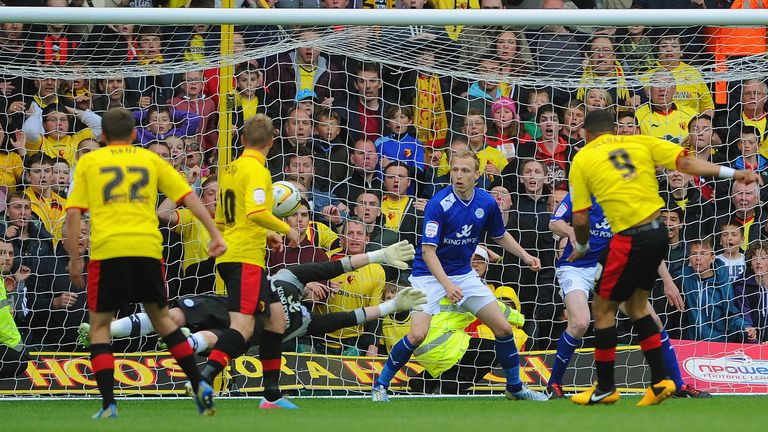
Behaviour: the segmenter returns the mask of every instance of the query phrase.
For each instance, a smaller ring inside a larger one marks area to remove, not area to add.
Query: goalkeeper
[[[301,303],[306,283],[327,280],[372,263],[386,264],[402,269],[408,268],[406,262],[414,258],[414,247],[406,241],[402,241],[381,250],[350,256],[337,261],[312,263],[288,266],[270,277],[270,287],[282,304],[286,322],[284,341],[304,335],[321,336],[342,328],[360,325],[397,312],[409,311],[427,302],[425,294],[411,289],[401,290],[394,298],[379,305],[360,308],[350,311],[322,314],[309,312]],[[229,327],[229,317],[227,311],[227,296],[199,295],[179,299],[176,306],[169,311],[172,318],[178,325],[185,326],[193,332],[187,339],[196,353],[202,353],[213,347],[223,331]],[[124,337],[145,335],[154,331],[148,317],[144,312],[113,321],[110,327],[112,337]],[[79,342],[87,347],[90,343],[90,329],[88,323],[82,323],[79,329]],[[252,345],[258,345],[260,332],[256,331],[251,340]]]

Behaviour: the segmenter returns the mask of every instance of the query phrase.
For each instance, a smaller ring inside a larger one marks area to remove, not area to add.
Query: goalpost
[[[96,394],[86,351],[77,339],[77,326],[85,317],[85,293],[73,291],[56,250],[63,217],[57,210],[81,151],[97,145],[99,128],[93,118],[118,105],[133,110],[142,130],[140,143],[164,154],[202,195],[207,180],[239,152],[239,131],[244,120],[258,112],[270,114],[279,133],[268,165],[277,180],[290,179],[311,192],[311,224],[303,253],[332,255],[345,245],[335,228],[341,221],[323,211],[326,205],[338,207],[341,218],[356,217],[379,227],[369,235],[370,247],[380,247],[389,236],[417,240],[421,207],[447,173],[445,152],[459,141],[484,152],[482,186],[511,201],[507,226],[526,248],[536,251],[545,267],[537,276],[519,268],[517,262],[503,254],[499,263],[487,263],[486,279],[501,299],[525,313],[527,322],[519,331],[523,380],[534,388],[547,384],[554,358],[554,345],[565,326],[565,313],[553,269],[558,246],[548,229],[548,201],[562,196],[567,189],[568,152],[583,145],[578,129],[586,109],[613,107],[619,120],[644,132],[672,140],[724,162],[740,163],[739,143],[745,130],[758,132],[758,150],[768,158],[765,81],[768,74],[765,26],[768,10],[396,10],[57,8],[0,7],[0,128],[3,210],[11,193],[27,189],[30,197],[42,192],[24,172],[24,162],[40,151],[55,159],[51,181],[57,196],[34,206],[35,222],[21,223],[13,209],[6,210],[5,226],[15,225],[40,246],[32,252],[26,239],[7,238],[17,251],[15,264],[5,269],[7,300],[0,299],[3,314],[12,309],[24,343],[32,354],[26,370],[18,377],[0,378],[0,396]],[[758,293],[739,296],[732,288],[707,304],[688,273],[675,280],[688,291],[682,313],[673,309],[660,285],[653,293],[654,305],[674,338],[685,381],[717,394],[765,392],[768,380],[768,349],[744,339],[746,324],[733,324],[746,313],[765,342],[768,326]],[[374,331],[373,326],[334,333],[324,338],[301,338],[291,346],[300,353],[286,353],[281,382],[284,390],[304,395],[358,394],[367,390],[385,358],[365,356],[372,344],[384,349],[408,329],[404,317],[395,317]],[[467,330],[442,328],[440,342],[455,334],[461,340],[451,347],[434,342],[442,354],[417,356],[396,379],[393,388],[416,394],[427,392],[491,393],[503,389],[503,373],[492,365],[494,353],[476,339],[490,335],[467,320]],[[748,234],[753,219],[762,224],[760,213],[731,199],[728,186],[701,179],[677,180],[659,172],[668,206],[684,208],[683,220],[670,224],[670,266],[681,275],[686,264],[686,240],[709,237],[719,255],[721,222],[731,219]],[[130,352],[117,360],[118,394],[166,395],[183,393],[181,372],[169,356],[156,351],[156,338],[133,329],[116,340],[116,349]],[[170,295],[173,299],[219,291],[209,263],[194,254],[198,240],[186,221],[175,229],[163,228]],[[334,280],[343,290],[313,303],[321,313],[357,306],[354,290],[361,289],[360,304],[376,303],[390,285],[360,272]],[[625,321],[617,361],[617,382],[624,392],[639,391],[650,377]],[[234,395],[260,392],[261,367],[255,355],[233,360],[224,389]],[[409,167],[410,186],[399,191],[378,168],[365,168],[365,154],[396,146],[384,154],[388,163],[399,158]],[[591,331],[565,377],[566,391],[592,384]],[[735,274],[750,266],[729,258],[719,262]],[[393,107],[412,122],[407,143],[400,122]],[[376,171],[364,186],[354,186],[356,172]],[[540,172],[524,170],[525,157],[542,160]],[[702,340],[704,327],[723,332],[716,342]],[[50,116],[63,111],[67,127],[59,131]],[[385,277],[394,287],[401,275],[386,268]],[[667,103],[659,89],[677,87]],[[15,273],[21,264],[31,269],[31,277]],[[480,353],[462,356],[468,345]],[[466,367],[450,368],[462,358]],[[712,310],[727,311],[713,319]],[[554,146],[543,143],[554,134]]]

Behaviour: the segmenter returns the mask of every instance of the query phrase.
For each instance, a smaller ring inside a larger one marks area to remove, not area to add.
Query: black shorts
[[[626,230],[613,236],[608,248],[603,251],[599,261],[600,266],[596,288],[596,294],[607,300],[618,301],[625,301],[630,298],[636,289],[646,290],[650,292],[658,276],[658,268],[661,262],[668,255],[668,242],[666,225],[660,220],[655,220],[647,224]]]
[[[119,257],[102,260],[91,260],[88,265],[88,279],[87,296],[89,310],[95,312],[113,312],[131,303],[157,304],[162,307],[168,304],[168,295],[165,280],[164,266],[161,260],[143,257]]]
[[[204,330],[228,329],[230,325],[230,321],[227,306],[227,296],[207,295],[180,297],[176,302],[176,306],[182,310],[185,316],[186,326],[193,332]]]
[[[246,263],[230,262],[218,263],[216,267],[224,283],[228,294],[227,308],[228,312],[236,312],[248,315],[254,315],[269,316],[269,305],[273,302],[279,302],[279,299],[274,299],[269,284],[265,270],[260,266]]]

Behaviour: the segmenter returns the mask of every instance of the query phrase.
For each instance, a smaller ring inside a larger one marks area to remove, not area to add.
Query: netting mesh
[[[476,263],[498,297],[526,315],[526,323],[515,333],[522,350],[553,350],[568,320],[554,268],[560,246],[548,228],[550,216],[567,190],[567,170],[574,154],[585,144],[580,131],[585,112],[597,108],[614,108],[621,131],[662,137],[687,146],[698,157],[768,175],[765,103],[766,49],[764,28],[745,29],[737,35],[715,28],[652,28],[601,29],[405,26],[237,27],[233,55],[222,59],[218,26],[28,25],[4,23],[0,39],[0,133],[4,217],[1,228],[16,257],[2,262],[9,307],[22,337],[0,342],[32,351],[62,352],[83,350],[76,328],[86,320],[85,295],[69,283],[61,240],[62,207],[78,156],[100,145],[100,117],[109,107],[131,108],[139,124],[138,145],[146,146],[166,157],[206,200],[220,167],[217,148],[221,116],[229,120],[235,154],[240,151],[239,132],[245,120],[260,112],[271,116],[279,133],[267,162],[275,180],[290,179],[306,190],[309,209],[288,221],[307,231],[302,245],[269,256],[270,273],[290,263],[310,262],[389,245],[400,239],[419,241],[425,201],[448,183],[446,153],[466,145],[479,153],[483,173],[477,185],[491,191],[501,206],[507,228],[524,247],[542,260],[543,271],[531,273],[514,256],[489,242],[492,263]],[[768,305],[762,268],[744,261],[743,252],[764,239],[763,188],[742,190],[726,182],[659,171],[660,193],[665,198],[670,236],[669,269],[682,298],[682,312],[671,304],[675,289],[658,282],[652,301],[673,340],[706,357],[716,350],[695,341],[734,342],[742,346],[768,340]],[[311,375],[316,390],[338,390],[325,373],[333,362],[323,354],[359,355],[383,353],[407,331],[408,317],[399,316],[318,337],[303,336],[286,344],[287,349],[311,354],[288,363]],[[185,210],[174,213],[167,202],[158,211],[171,227],[163,227],[169,291],[173,299],[222,291],[204,254],[206,237]],[[426,378],[415,390],[472,392],[503,381],[489,374],[494,360],[491,333],[468,318],[465,329],[436,326],[438,335],[466,334],[471,341],[447,366],[426,355],[409,372]],[[317,313],[345,311],[379,303],[408,273],[373,267],[310,286],[306,307]],[[157,341],[136,318],[118,325],[116,350],[155,350]],[[642,363],[630,357],[619,370],[627,386],[638,386],[648,378]],[[339,377],[352,387],[367,383],[360,377],[381,367],[380,363],[351,360],[361,375]],[[350,216],[365,221],[367,245],[353,239],[341,225]],[[569,384],[589,385],[589,362],[581,358],[573,366],[587,377],[568,375]],[[533,384],[544,383],[550,371],[534,355],[523,362],[540,377]],[[620,320],[621,343],[634,344],[626,318]],[[721,258],[698,268],[692,257],[710,258],[708,247]],[[232,94],[219,95],[219,79],[234,80]],[[251,372],[240,363],[231,383],[248,388],[237,376]],[[235,65],[235,78],[219,76],[223,64]],[[689,243],[704,239],[710,243],[689,254]],[[219,99],[225,96],[230,117],[219,110]],[[1,381],[4,389],[15,388],[12,377]],[[138,307],[119,312],[121,318],[140,311]],[[750,256],[764,256],[768,249],[757,249]],[[592,346],[590,329],[582,346]],[[215,189],[207,202],[216,203]]]

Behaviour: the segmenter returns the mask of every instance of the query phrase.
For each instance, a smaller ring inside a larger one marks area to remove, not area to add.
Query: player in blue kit
[[[575,350],[581,343],[581,339],[586,332],[590,321],[590,313],[588,303],[589,293],[595,287],[598,270],[597,266],[601,253],[608,247],[613,235],[610,225],[596,199],[592,196],[592,206],[589,211],[590,243],[591,249],[585,256],[573,261],[567,261],[573,248],[569,240],[574,238],[570,224],[572,219],[572,205],[569,193],[557,208],[551,218],[549,228],[560,239],[568,238],[562,256],[556,263],[556,273],[561,289],[568,317],[568,326],[559,339],[555,361],[546,391],[550,399],[565,397],[562,387],[563,376]],[[649,302],[648,311],[658,325],[660,330],[665,367],[670,377],[676,384],[676,397],[712,397],[709,393],[696,389],[692,386],[683,382],[677,358],[659,318]],[[659,273],[666,284],[675,285],[663,261],[659,267]]]
[[[453,154],[450,160],[451,185],[434,195],[429,201],[425,209],[423,236],[417,249],[410,280],[412,287],[427,294],[427,301],[421,312],[412,312],[410,332],[392,348],[388,359],[372,390],[372,401],[377,402],[388,402],[387,389],[394,375],[406,364],[425,338],[429,330],[432,316],[440,312],[439,302],[446,297],[460,308],[473,314],[486,324],[494,332],[496,357],[505,373],[507,382],[505,395],[509,399],[517,399],[542,401],[547,399],[545,394],[529,390],[520,380],[518,353],[514,342],[513,329],[501,311],[493,294],[470,265],[472,255],[481,237],[486,231],[500,245],[518,257],[534,271],[540,270],[540,261],[526,252],[505,229],[500,209],[492,196],[485,191],[474,186],[480,175],[478,157],[470,151],[462,150]]]

